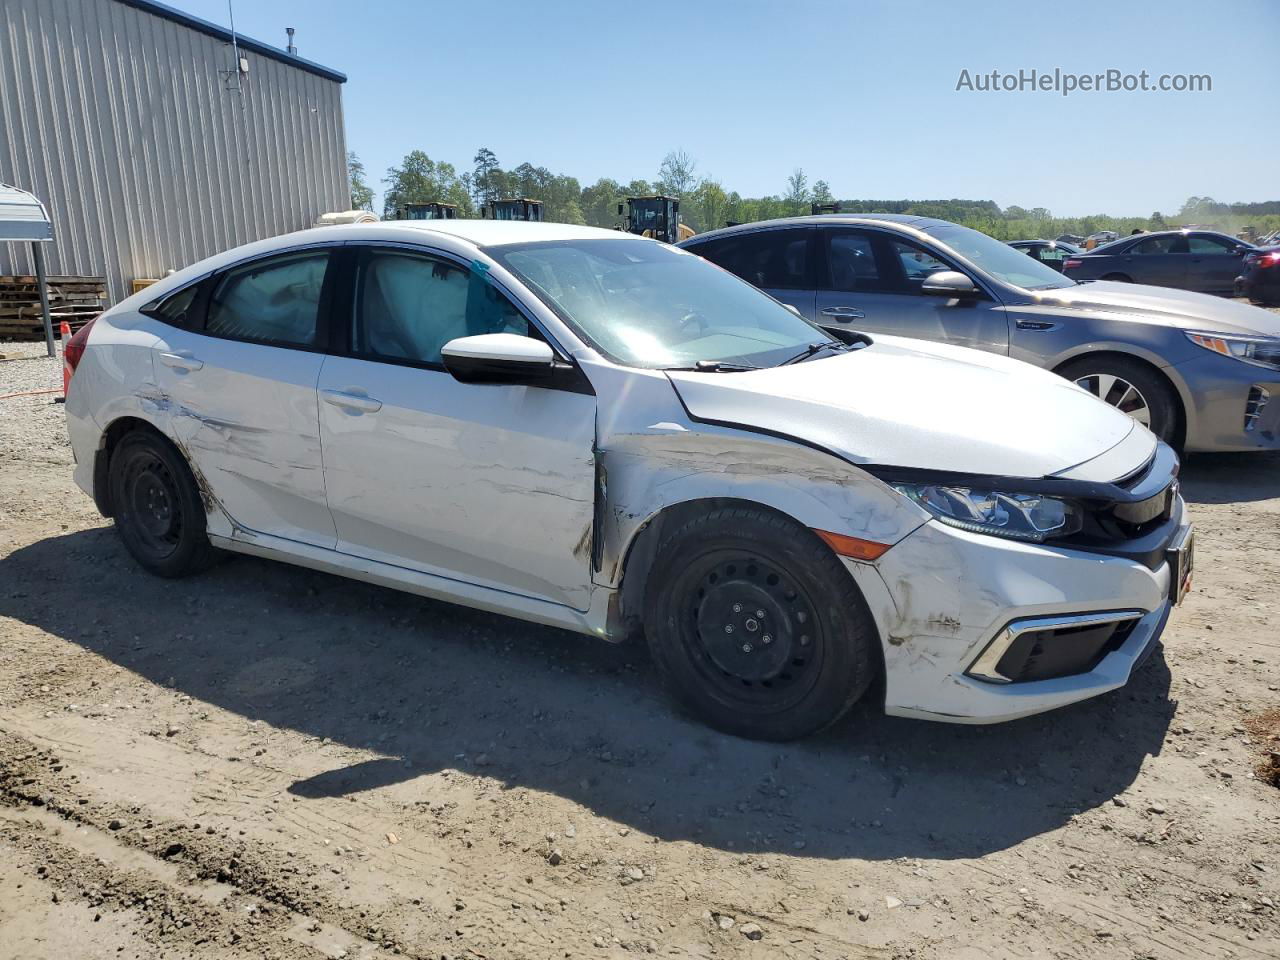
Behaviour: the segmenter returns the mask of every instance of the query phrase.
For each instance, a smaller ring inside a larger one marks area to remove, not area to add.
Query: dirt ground
[[[1122,691],[1045,716],[996,727],[968,728],[886,718],[867,705],[825,736],[786,747],[734,741],[685,718],[657,687],[643,648],[618,646],[260,560],[237,557],[196,579],[168,583],[142,573],[73,482],[62,411],[50,394],[0,399],[0,958],[559,958],[633,956],[929,959],[1280,957],[1280,791],[1262,778],[1277,741],[1280,694],[1280,456],[1198,457],[1186,464],[1183,485],[1199,530],[1197,588],[1172,619],[1164,650]],[[58,365],[45,359],[0,360],[0,394],[57,386]],[[0,353],[32,356],[37,349],[0,344]]]

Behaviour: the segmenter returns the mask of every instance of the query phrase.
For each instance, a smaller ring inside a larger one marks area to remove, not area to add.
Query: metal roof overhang
[[[44,205],[32,194],[12,186],[0,183],[0,242],[47,242],[53,240],[52,226]]]

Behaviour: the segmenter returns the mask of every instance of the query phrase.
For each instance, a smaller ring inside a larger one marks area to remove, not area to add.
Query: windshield
[[[650,368],[683,368],[716,363],[769,367],[789,359],[812,344],[840,344],[833,338],[750,285],[697,256],[650,240],[621,237],[507,245],[488,248],[487,253],[517,276],[576,331],[617,363]]]
[[[975,230],[953,224],[930,227],[927,232],[958,254],[997,279],[1014,286],[1035,290],[1059,288],[1073,286],[1075,282],[1021,251]]]

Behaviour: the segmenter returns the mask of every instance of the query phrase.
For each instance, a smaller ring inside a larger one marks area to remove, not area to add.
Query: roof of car
[[[632,235],[609,229],[550,222],[467,219],[441,219],[443,220],[384,221],[374,224],[351,225],[352,231],[393,230],[404,230],[442,234],[458,238],[480,247],[526,242],[553,242],[566,240],[616,237]]]
[[[887,223],[900,225],[923,231],[935,226],[952,226],[951,222],[939,219],[905,214],[873,213],[851,213],[847,214],[825,214],[791,217],[748,222],[703,233],[682,242],[681,245],[693,244],[710,237],[724,236],[766,228],[771,229],[788,226],[808,226],[819,224]]]

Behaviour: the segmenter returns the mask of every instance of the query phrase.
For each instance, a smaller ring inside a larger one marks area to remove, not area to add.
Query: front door
[[[595,398],[591,393],[548,387],[458,383],[443,367],[440,348],[457,337],[496,331],[539,336],[521,311],[477,273],[447,258],[388,248],[362,248],[354,256],[349,315],[334,315],[348,330],[346,354],[326,358],[318,384],[325,481],[341,552],[584,609],[588,606],[594,497]]]
[[[833,331],[843,328],[911,337],[1007,354],[1009,347],[1008,320],[1002,304],[989,298],[958,300],[924,294],[921,289],[925,279],[933,272],[956,269],[938,254],[913,241],[872,230],[836,227],[822,229],[828,271],[825,285],[817,291],[817,321]]]
[[[182,325],[157,324],[154,366],[170,437],[180,445],[204,490],[236,524],[247,530],[331,548],[337,540],[325,496],[317,413],[316,385],[324,357],[317,345],[324,342],[321,308],[329,251],[312,249],[270,258],[228,270],[210,281],[207,307],[201,305],[198,316],[184,316]]]
[[[1186,287],[1193,290],[1211,292],[1233,291],[1235,278],[1242,270],[1242,258],[1238,251],[1241,247],[1228,239],[1208,234],[1192,234],[1187,237],[1188,249],[1188,262]]]

